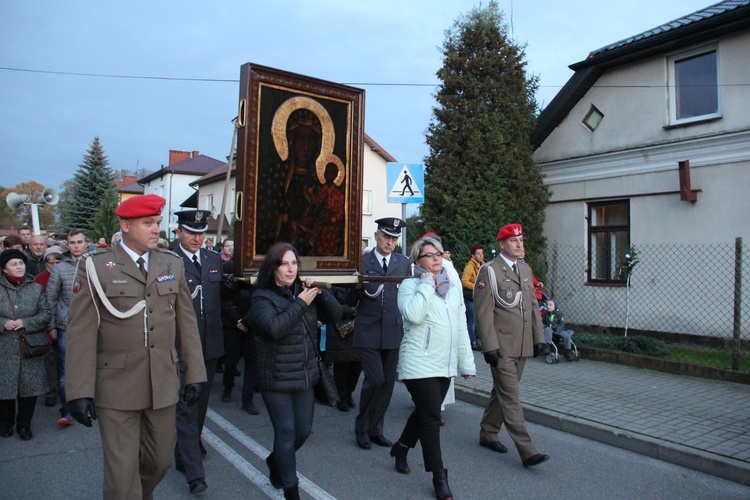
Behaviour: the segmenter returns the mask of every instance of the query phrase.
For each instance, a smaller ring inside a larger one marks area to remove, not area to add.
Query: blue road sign
[[[424,200],[424,164],[387,163],[387,201],[390,203],[422,203]]]

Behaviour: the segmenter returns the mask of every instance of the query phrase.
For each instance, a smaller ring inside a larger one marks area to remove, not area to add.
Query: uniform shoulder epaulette
[[[104,254],[104,253],[108,253],[112,251],[112,247],[109,247],[105,248],[98,248],[92,251],[84,253],[83,257],[85,258],[86,257]]]
[[[153,250],[157,252],[168,254],[181,259],[181,256],[171,250],[158,247]]]

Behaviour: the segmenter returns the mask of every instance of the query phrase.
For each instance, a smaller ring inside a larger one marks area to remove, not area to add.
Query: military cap
[[[116,209],[114,214],[123,219],[129,219],[155,216],[159,216],[166,203],[166,199],[154,194],[141,195],[134,196],[123,201]]]
[[[190,210],[185,210],[173,213],[178,217],[177,224],[194,233],[203,233],[207,231],[208,227],[208,219],[211,213],[209,210],[198,210],[192,209]]]
[[[401,229],[407,225],[402,219],[392,217],[377,219],[374,223],[378,224],[378,230],[379,230],[388,235],[394,237],[399,237],[401,234]]]
[[[497,236],[497,242],[511,237],[522,236],[523,234],[522,226],[519,224],[507,224],[500,229]]]

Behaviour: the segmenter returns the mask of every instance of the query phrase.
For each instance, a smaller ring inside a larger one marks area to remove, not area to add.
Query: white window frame
[[[720,70],[720,58],[718,44],[712,44],[694,48],[690,50],[672,54],[667,57],[668,83],[669,111],[669,119],[671,125],[679,125],[688,123],[708,120],[722,117],[722,108]],[[688,118],[678,119],[676,115],[677,111],[677,93],[675,69],[675,64],[685,59],[705,54],[710,52],[715,53],[716,61],[717,108],[716,112]]]
[[[372,190],[363,190],[362,203],[362,211],[363,215],[372,215]]]

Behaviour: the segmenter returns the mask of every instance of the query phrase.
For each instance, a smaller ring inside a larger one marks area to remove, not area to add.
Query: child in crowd
[[[545,339],[548,344],[552,344],[553,333],[562,337],[564,341],[564,356],[567,361],[577,361],[577,358],[571,350],[571,338],[573,331],[565,329],[565,323],[564,316],[561,310],[557,307],[557,303],[556,299],[549,299],[546,303],[546,313],[542,317]]]

